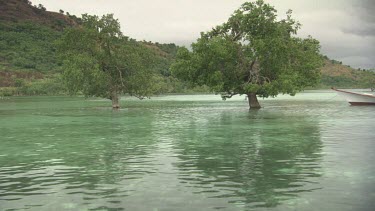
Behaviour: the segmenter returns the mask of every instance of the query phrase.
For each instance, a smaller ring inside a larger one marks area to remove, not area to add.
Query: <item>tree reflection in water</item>
[[[321,144],[319,125],[314,121],[298,116],[285,116],[281,113],[268,113],[264,111],[250,111],[249,115],[240,117],[227,112],[211,116],[204,121],[197,121],[191,120],[187,127],[191,130],[183,130],[185,134],[181,134],[180,140],[176,144],[181,151],[179,158],[182,161],[177,164],[180,170],[180,180],[188,186],[200,189],[197,193],[204,194],[208,197],[227,198],[229,202],[248,207],[275,207],[285,200],[296,198],[300,192],[307,192],[321,188],[318,183],[318,179],[321,175]]]

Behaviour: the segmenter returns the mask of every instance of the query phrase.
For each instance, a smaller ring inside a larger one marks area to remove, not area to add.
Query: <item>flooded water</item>
[[[150,210],[155,211],[198,210],[341,210],[369,211],[375,208],[375,107],[353,107],[331,92],[312,92],[300,94],[293,98],[284,96],[260,101],[264,108],[258,111],[248,111],[247,103],[242,96],[225,102],[215,95],[170,96],[156,97],[150,100],[140,101],[125,97],[122,102],[123,110],[111,111],[109,102],[98,99],[91,99],[60,97],[23,97],[0,100],[0,210],[32,210],[39,211],[62,210]]]

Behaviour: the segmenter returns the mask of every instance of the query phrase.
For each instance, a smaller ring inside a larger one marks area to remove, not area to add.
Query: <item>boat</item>
[[[340,90],[333,88],[331,89],[335,91],[341,96],[345,98],[351,105],[355,106],[374,105],[375,105],[375,95],[371,94],[364,93],[360,93],[352,92],[344,90]]]

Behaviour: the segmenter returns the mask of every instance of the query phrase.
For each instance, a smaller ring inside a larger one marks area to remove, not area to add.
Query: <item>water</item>
[[[281,96],[275,99],[262,100],[263,109],[249,112],[243,96],[222,102],[219,96],[164,96],[145,101],[140,101],[130,98],[123,99],[122,104],[125,108],[119,111],[108,109],[110,103],[104,100],[61,97],[19,97],[0,101],[0,210],[153,210],[341,210],[369,211],[375,208],[375,134],[374,127],[375,107],[353,107],[331,92],[310,92],[293,97]]]

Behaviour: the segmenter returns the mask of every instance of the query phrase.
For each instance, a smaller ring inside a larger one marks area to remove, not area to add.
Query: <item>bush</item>
[[[26,83],[21,87],[19,87],[18,92],[22,95],[59,95],[64,94],[66,93],[66,89],[60,78],[54,78],[50,79],[48,78],[46,79],[38,80],[27,83]]]
[[[6,97],[13,96],[18,94],[17,92],[17,88],[13,87],[0,87],[0,97]]]

